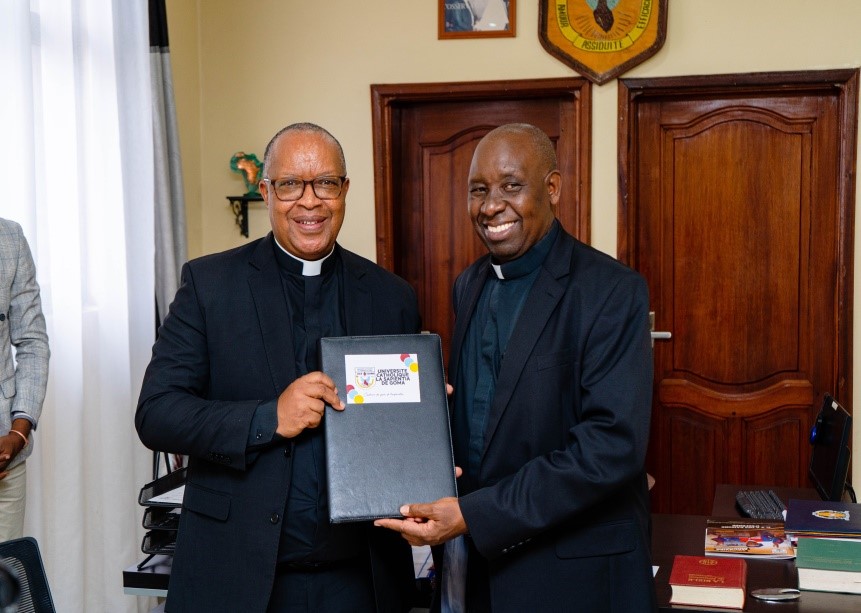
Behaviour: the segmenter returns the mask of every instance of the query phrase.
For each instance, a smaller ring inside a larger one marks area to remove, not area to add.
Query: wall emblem
[[[590,80],[601,85],[648,59],[662,47],[666,37],[667,0],[540,0],[539,38],[546,51]]]

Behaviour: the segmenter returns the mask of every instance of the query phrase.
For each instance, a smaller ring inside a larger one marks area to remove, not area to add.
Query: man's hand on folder
[[[466,533],[468,529],[462,516],[457,498],[453,497],[446,497],[431,503],[417,503],[400,506],[400,511],[406,519],[379,519],[374,522],[375,526],[387,528],[401,533],[404,538],[413,546],[436,545]],[[458,479],[462,474],[462,469],[456,465],[454,474]]]
[[[323,417],[326,403],[338,410],[343,410],[345,406],[338,397],[337,390],[332,379],[322,372],[314,371],[295,380],[279,395],[277,406],[277,415],[278,421],[276,430],[277,434],[289,438],[295,437],[306,429],[318,427]]]
[[[373,525],[390,529],[400,533],[412,546],[437,545],[456,537],[467,532],[467,528],[456,497],[446,497],[431,503],[419,503],[404,505],[399,510],[406,519],[376,519]]]

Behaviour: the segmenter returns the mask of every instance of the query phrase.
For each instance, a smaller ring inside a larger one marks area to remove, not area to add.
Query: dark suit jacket
[[[485,434],[485,445],[479,475],[464,475],[459,486],[461,508],[475,546],[489,562],[493,613],[526,611],[637,612],[655,609],[649,546],[650,515],[644,465],[650,426],[652,382],[652,362],[648,318],[648,290],[641,276],[607,256],[583,244],[562,231],[542,267],[515,326],[502,361]],[[462,272],[453,287],[456,318],[450,373],[455,376],[467,327],[490,268],[487,255]],[[458,465],[466,466],[466,442],[455,432],[455,454]]]
[[[270,236],[233,250],[193,260],[183,267],[181,286],[161,329],[143,383],[135,421],[142,442],[151,449],[188,455],[188,476],[167,602],[168,611],[265,611],[272,585],[291,470],[291,444],[282,439],[261,450],[246,453],[251,419],[259,402],[275,399],[296,377],[290,320]],[[362,257],[339,248],[343,273],[347,333],[353,335],[416,333],[421,328],[415,293],[406,282]],[[410,551],[398,534],[369,527],[369,547],[379,611],[398,611],[410,608],[403,600],[415,586]]]

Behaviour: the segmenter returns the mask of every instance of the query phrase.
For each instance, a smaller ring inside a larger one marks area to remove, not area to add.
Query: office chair
[[[38,546],[36,540],[30,536],[0,543],[0,560],[16,573],[20,586],[20,592],[18,600],[18,613],[55,613],[55,610]]]
[[[19,599],[20,585],[16,573],[6,564],[0,562],[0,612],[5,613],[15,613],[17,610],[17,604]]]

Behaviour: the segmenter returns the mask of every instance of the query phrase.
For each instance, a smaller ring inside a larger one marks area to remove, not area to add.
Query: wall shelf
[[[248,206],[249,202],[262,202],[263,198],[259,195],[243,195],[241,196],[226,196],[229,202],[235,216],[236,224],[239,227],[241,235],[247,238],[249,236],[248,223]]]

